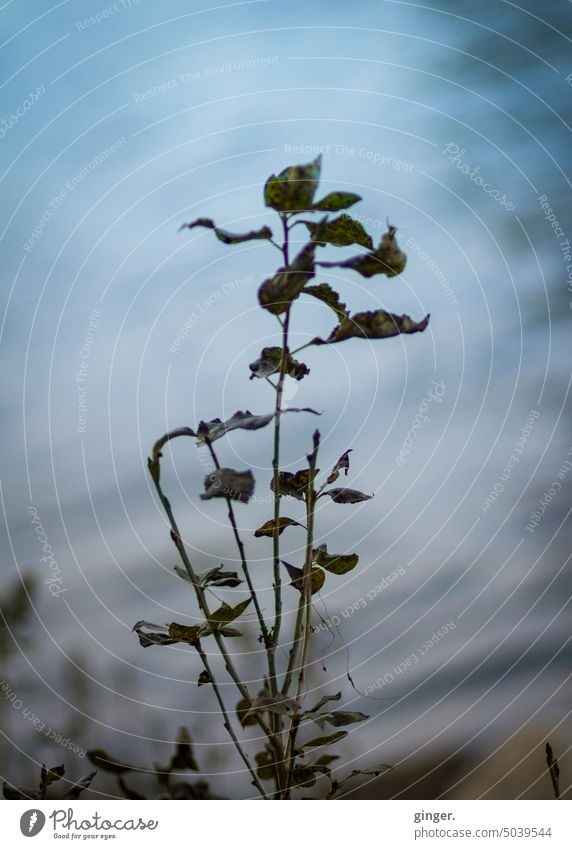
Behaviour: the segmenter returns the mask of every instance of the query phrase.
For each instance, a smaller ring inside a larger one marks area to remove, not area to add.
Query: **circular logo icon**
[[[46,820],[44,813],[38,809],[32,809],[27,811],[21,816],[20,823],[20,828],[23,835],[29,837],[37,836],[43,828]]]

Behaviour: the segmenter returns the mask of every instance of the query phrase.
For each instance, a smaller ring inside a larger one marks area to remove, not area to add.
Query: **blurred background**
[[[320,502],[316,534],[333,551],[360,553],[359,567],[340,579],[330,575],[316,603],[316,623],[327,620],[314,641],[311,689],[345,694],[340,704],[369,715],[342,744],[341,771],[373,760],[394,763],[394,771],[361,791],[382,797],[550,797],[542,750],[547,736],[562,759],[563,787],[572,775],[565,758],[571,731],[570,649],[572,438],[570,432],[570,328],[572,301],[570,126],[572,99],[572,10],[569,2],[369,2],[249,0],[227,3],[75,0],[1,5],[1,249],[2,467],[0,771],[10,782],[34,783],[41,762],[62,763],[73,777],[89,771],[85,750],[99,746],[135,765],[165,761],[181,724],[192,732],[203,778],[228,797],[248,796],[252,788],[222,727],[210,688],[197,689],[198,659],[191,648],[141,648],[131,629],[136,620],[192,623],[198,614],[192,591],[173,571],[177,558],[148,477],[145,460],[155,439],[168,429],[245,410],[270,412],[274,393],[264,381],[249,381],[249,365],[266,345],[277,344],[277,323],[257,305],[256,288],[281,262],[275,248],[261,241],[228,248],[207,231],[178,231],[182,223],[203,215],[236,232],[280,222],[261,200],[267,175],[323,152],[321,195],[336,188],[359,193],[365,200],[352,210],[377,242],[390,221],[409,260],[402,276],[367,280],[338,268],[325,276],[352,310],[382,308],[432,320],[424,334],[305,350],[310,377],[287,385],[287,403],[321,409],[322,469],[352,447],[348,485],[376,496],[353,507]],[[166,452],[164,479],[197,570],[239,566],[223,503],[199,501],[206,461],[189,440]],[[223,465],[254,470],[257,498],[236,511],[265,611],[271,615],[271,543],[251,533],[270,516],[271,428],[237,433],[218,445]],[[300,468],[316,421],[291,415],[284,429],[284,469]],[[315,302],[296,309],[292,342],[300,345],[334,325],[327,309]],[[237,662],[254,690],[264,668],[254,622],[246,617],[246,639],[236,644]],[[284,559],[301,566],[304,532],[295,528],[282,536]],[[93,784],[95,794],[115,794],[102,773]],[[298,595],[287,588],[285,606],[289,617]],[[241,588],[220,595],[233,603],[245,597]],[[293,501],[284,512],[299,519],[302,505]],[[324,259],[356,252],[330,247]]]

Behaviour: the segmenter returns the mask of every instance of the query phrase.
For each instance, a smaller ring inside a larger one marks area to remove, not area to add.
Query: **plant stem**
[[[270,799],[257,777],[256,772],[235,733],[233,728],[219,688],[209,663],[207,656],[199,642],[196,647],[198,653],[205,669],[210,678],[210,682],[221,711],[224,720],[223,724],[233,741],[236,748],[250,773],[254,784],[264,799]]]
[[[287,697],[289,691],[294,672],[298,649],[302,636],[303,629],[304,599],[303,593],[301,592],[294,629],[294,635],[289,655],[288,665],[281,693]]]
[[[261,632],[265,647],[268,650],[271,638],[263,616],[250,574],[247,563],[244,545],[240,536],[231,498],[225,498],[228,509],[228,515],[239,552],[242,570],[244,574],[255,608],[260,626]],[[216,469],[220,470],[220,464],[211,442],[207,440],[207,445]]]
[[[314,487],[314,480],[320,436],[316,429],[313,439],[313,450],[308,456],[309,468],[310,472],[306,494],[306,523],[307,527],[305,561],[303,570],[302,591],[301,617],[297,617],[297,630],[292,647],[294,659],[290,658],[293,670],[297,648],[300,637],[301,623],[299,619],[303,619],[302,652],[296,694],[296,701],[300,702],[305,683],[311,634],[311,609],[313,553],[313,539],[314,513],[316,498]],[[288,776],[286,785],[285,800],[290,797],[292,786],[292,778],[295,766],[296,754],[295,744],[300,721],[300,716],[294,716],[291,722],[286,749],[286,762],[288,766]]]

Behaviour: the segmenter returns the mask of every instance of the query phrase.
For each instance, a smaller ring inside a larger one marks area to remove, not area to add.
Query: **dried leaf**
[[[275,759],[272,753],[265,749],[264,751],[255,754],[255,761],[257,765],[257,776],[262,780],[273,780],[275,773]]]
[[[341,711],[335,711],[329,713],[320,715],[320,719],[324,720],[331,725],[335,727],[343,726],[364,721],[370,717],[358,711],[357,712]]]
[[[236,244],[252,240],[268,240],[272,238],[272,232],[269,227],[265,226],[257,230],[253,230],[244,234],[234,234],[222,229],[216,227],[212,219],[206,218],[199,218],[192,222],[182,225],[180,229],[192,229],[197,226],[208,228],[214,230],[218,239],[225,244]]]
[[[140,643],[142,647],[148,647],[154,645],[171,645],[177,642],[177,639],[173,639],[169,634],[167,626],[158,625],[141,620],[134,625],[132,630],[137,633]],[[154,629],[149,631],[145,629]]]
[[[87,755],[92,764],[101,770],[119,775],[133,770],[136,768],[124,764],[108,755],[103,749],[95,749],[87,751]]]
[[[206,628],[202,625],[185,626],[174,622],[168,626],[168,633],[173,643],[180,642],[184,642],[197,647],[201,637],[210,635],[210,629]]]
[[[194,756],[192,748],[192,741],[189,732],[185,727],[181,727],[178,732],[177,737],[175,754],[173,756],[167,769],[168,772],[189,770],[198,771],[199,768]]]
[[[60,780],[65,773],[65,769],[63,765],[52,767],[54,768],[47,769],[45,765],[42,764],[40,782],[40,793],[42,798],[44,798],[49,785]]]
[[[348,246],[354,244],[358,244],[373,251],[373,243],[370,235],[366,232],[361,223],[346,214],[344,214],[326,223],[320,228],[319,224],[308,222],[304,222],[314,240],[321,245],[329,244],[339,246]]]
[[[236,711],[240,722],[243,728],[250,725],[256,725],[257,721],[255,715],[251,712],[252,704],[247,698],[242,698],[236,706]]]
[[[282,348],[278,346],[272,346],[263,348],[258,359],[251,363],[249,367],[252,373],[249,379],[260,378],[265,378],[280,371],[282,356]],[[299,381],[310,372],[309,368],[303,363],[297,361],[288,353],[286,360],[285,369],[284,373],[293,378]]]
[[[232,469],[226,468],[221,468],[215,470],[205,477],[204,484],[205,492],[200,494],[201,500],[209,500],[213,498],[220,497],[247,503],[252,495],[254,490],[255,482],[251,471],[238,472]]]
[[[349,459],[349,453],[354,449],[348,449],[339,459],[336,463],[327,479],[327,484],[331,484],[337,480],[339,476],[339,472],[343,470],[347,476],[350,464]]]
[[[309,713],[314,713],[326,704],[331,701],[339,701],[342,696],[342,692],[337,693],[332,695],[326,695],[320,698],[320,700],[310,709]]]
[[[221,626],[224,626],[238,618],[250,604],[253,599],[249,598],[233,607],[224,602],[222,604],[216,611],[212,612],[208,620],[208,624],[214,629],[220,629]]]
[[[237,429],[256,430],[264,427],[270,423],[274,417],[274,413],[262,415],[256,415],[248,411],[238,411],[226,421],[216,418],[210,421],[201,421],[197,429],[196,436],[200,442],[213,442],[223,436],[230,431]]]
[[[374,495],[368,495],[356,490],[345,488],[334,488],[329,490],[325,490],[320,497],[328,495],[335,503],[345,504],[354,503],[372,499]]]
[[[357,313],[342,320],[338,326],[333,330],[327,340],[313,340],[313,344],[332,344],[352,338],[380,339],[393,337],[402,334],[410,334],[424,331],[428,324],[430,316],[426,315],[420,322],[415,322],[405,314],[400,316],[381,310]]]
[[[327,552],[327,546],[324,544],[313,550],[313,558],[315,563],[330,572],[335,574],[342,575],[352,570],[357,564],[359,559],[357,554],[343,555],[335,554],[329,555]]]
[[[300,746],[300,751],[311,748],[316,748],[318,747],[336,743],[348,736],[348,731],[340,731],[333,734],[319,737],[310,740]]]
[[[323,772],[323,768],[316,769],[312,766],[308,766],[296,765],[292,772],[293,785],[297,787],[308,787],[313,786],[316,782],[316,773]]]
[[[244,582],[238,576],[236,572],[227,572],[223,571],[223,565],[207,571],[199,576],[201,586],[206,588],[210,586],[235,588]]]
[[[337,191],[327,194],[325,197],[313,204],[312,209],[316,211],[321,211],[334,212],[349,208],[349,207],[362,200],[361,196],[353,193],[341,191]]]
[[[278,535],[281,535],[286,528],[290,526],[301,526],[300,523],[290,518],[282,516],[278,520],[277,524],[272,518],[266,522],[254,532],[254,536],[258,538],[261,537],[273,537],[276,527],[278,530]]]
[[[291,166],[284,169],[277,175],[271,175],[266,182],[264,190],[264,198],[266,206],[270,207],[280,212],[292,212],[312,209],[313,199],[318,186],[321,168],[321,155],[308,164]]]
[[[407,258],[406,254],[401,251],[395,238],[395,227],[390,227],[387,233],[383,235],[379,245],[376,249],[365,254],[354,256],[340,262],[334,262],[322,263],[322,266],[348,268],[356,271],[361,275],[367,278],[380,274],[390,277],[396,276],[404,270]]]
[[[304,588],[303,581],[303,570],[296,567],[282,560],[283,565],[285,566],[291,579],[291,586],[302,593]],[[315,567],[311,571],[311,594],[313,595],[321,589],[325,581],[325,574],[323,570]]]
[[[347,317],[349,314],[346,308],[346,304],[341,302],[338,294],[328,283],[306,286],[301,293],[310,295],[326,304],[333,310],[340,321]]]
[[[62,799],[76,800],[86,789],[88,789],[93,779],[96,775],[98,771],[93,771],[75,782],[72,785],[62,797]]]
[[[200,674],[198,678],[198,683],[197,681],[199,687],[208,684],[212,684],[212,678],[210,674],[204,669]]]
[[[275,696],[258,696],[252,702],[251,706],[247,712],[248,715],[265,712],[282,715],[287,715],[291,716],[299,712],[300,708],[300,704],[295,700],[286,696],[280,695]]]
[[[264,281],[258,289],[259,304],[273,314],[278,315],[286,311],[290,304],[299,296],[305,285],[315,274],[314,255],[317,245],[314,241],[306,244],[288,267],[280,268],[274,276]]]
[[[303,500],[307,492],[310,482],[314,480],[319,471],[308,469],[299,470],[295,473],[285,472],[279,472],[278,481],[279,494],[283,496],[291,496],[299,500]],[[274,479],[271,480],[271,488],[274,493]]]

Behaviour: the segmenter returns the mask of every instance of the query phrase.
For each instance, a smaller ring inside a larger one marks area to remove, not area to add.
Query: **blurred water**
[[[257,308],[256,287],[278,264],[273,247],[256,242],[229,249],[207,231],[177,232],[180,224],[202,214],[235,231],[274,222],[261,203],[267,175],[324,148],[322,189],[343,188],[365,196],[356,211],[376,241],[390,219],[409,258],[404,275],[367,281],[336,270],[327,276],[352,310],[381,307],[432,320],[426,333],[376,344],[354,341],[308,353],[309,378],[288,388],[290,404],[321,409],[322,469],[352,446],[350,484],[376,497],[353,508],[328,503],[319,509],[318,532],[332,551],[359,551],[360,566],[339,580],[329,578],[316,608],[325,619],[338,616],[340,634],[323,630],[316,640],[316,676],[325,663],[327,688],[344,689],[348,703],[372,716],[352,736],[346,758],[375,750],[381,760],[415,757],[427,746],[490,745],[529,723],[569,731],[570,482],[567,475],[535,528],[525,529],[570,451],[569,420],[571,261],[565,259],[570,222],[569,142],[572,17],[569,4],[449,3],[368,2],[360,4],[251,2],[219,5],[126,3],[96,23],[103,6],[91,2],[3,6],[2,165],[2,289],[4,582],[29,568],[40,575],[34,640],[10,663],[31,710],[64,721],[87,714],[96,724],[77,730],[80,745],[105,744],[143,761],[185,721],[193,728],[216,708],[209,694],[196,689],[197,661],[176,648],[141,650],[129,629],[137,619],[189,621],[196,613],[191,591],[171,572],[176,559],[146,473],[146,457],[155,438],[171,427],[234,413],[235,409],[271,410],[271,388],[248,378],[248,365],[276,336],[276,325]],[[198,569],[237,562],[222,506],[198,500],[205,468],[194,447],[174,445],[177,468],[164,476]],[[220,449],[222,464],[254,469],[259,497],[267,495],[272,434],[235,433]],[[271,513],[263,501],[236,509],[267,614],[271,608],[269,544],[251,534]],[[285,429],[284,464],[295,469],[307,451],[315,420],[292,414]],[[54,599],[43,582],[50,574],[31,523],[28,505],[38,510],[66,590]],[[316,302],[297,312],[292,336],[297,345],[332,328],[331,318]],[[396,461],[433,380],[443,386],[402,465]],[[14,711],[6,720],[7,736],[36,761],[37,737]],[[252,680],[259,678],[261,657],[252,624],[243,661]],[[301,563],[303,532],[295,528],[283,536],[284,558]],[[507,199],[501,204],[457,166],[465,164]],[[204,753],[213,771],[241,770],[230,751],[223,763]],[[532,410],[534,415],[512,469],[502,477]],[[449,621],[456,626],[421,656],[421,647]],[[86,421],[78,418],[78,373],[87,396]],[[175,355],[170,349],[192,312],[191,331]],[[200,736],[205,749],[220,733],[212,720]],[[32,106],[9,125],[31,92],[38,92]],[[404,573],[380,592],[374,589],[398,568]],[[552,230],[543,202],[551,208],[563,234]],[[371,697],[358,696],[344,677],[349,666],[356,688]],[[238,793],[232,774],[222,787]]]

